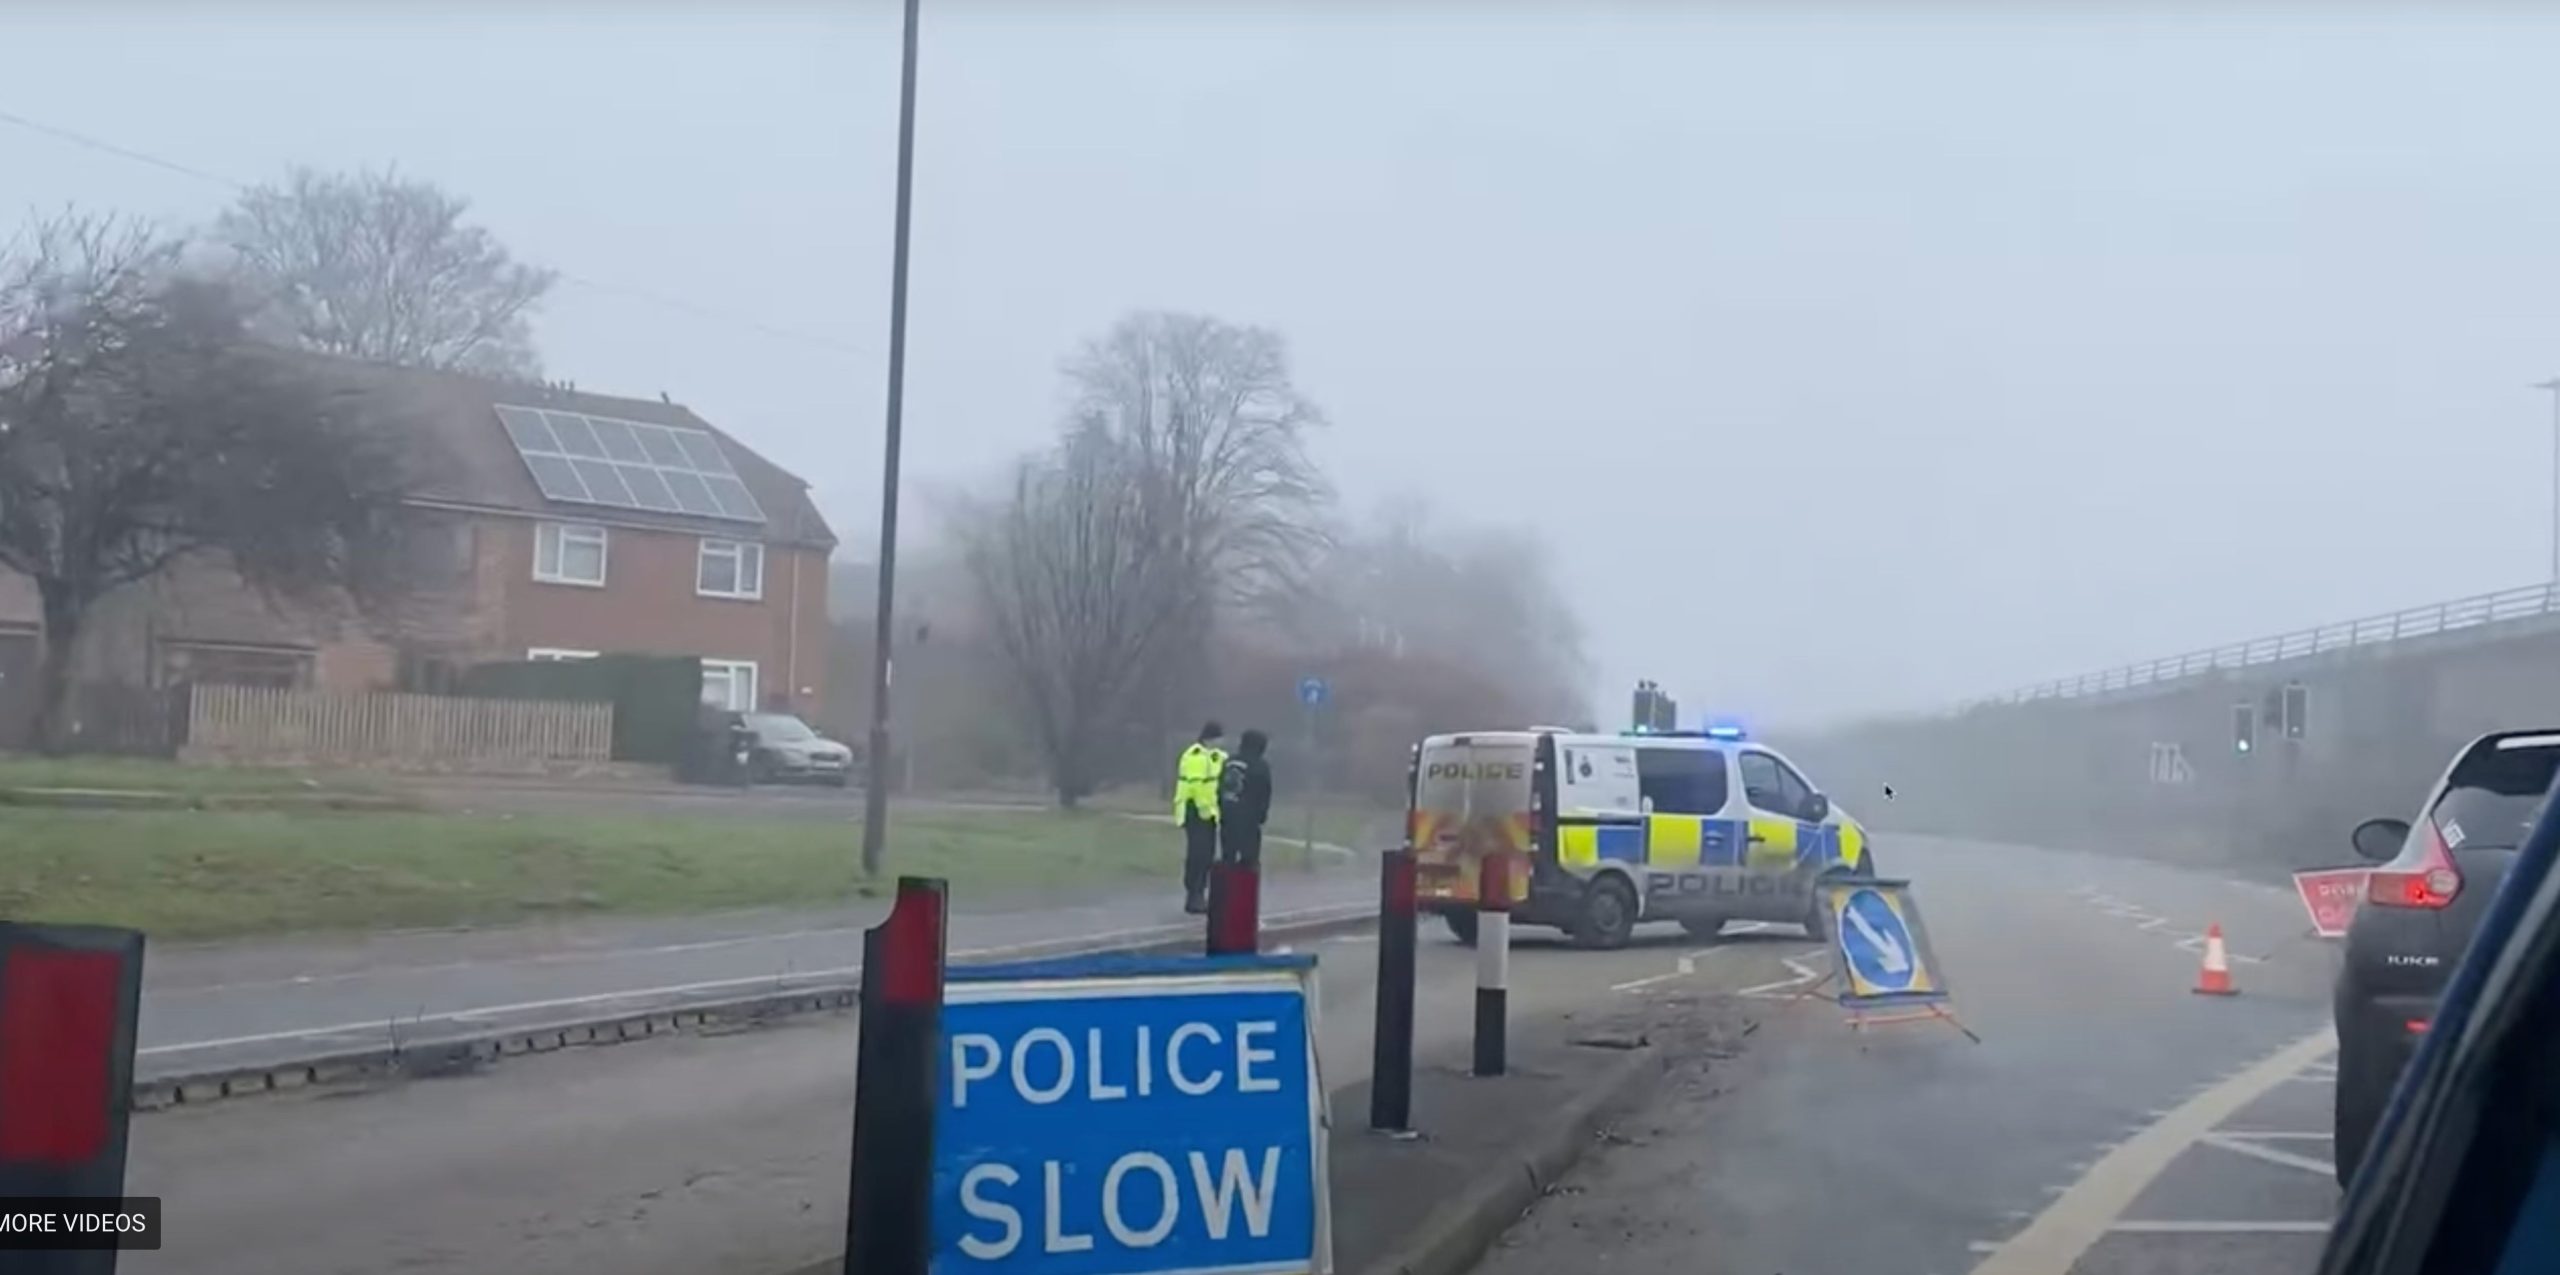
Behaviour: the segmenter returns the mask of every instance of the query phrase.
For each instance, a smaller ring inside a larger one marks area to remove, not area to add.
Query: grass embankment
[[[758,905],[823,905],[849,898],[859,885],[859,826],[833,821],[738,818],[535,816],[394,813],[142,812],[0,809],[0,915],[19,920],[80,921],[133,926],[163,938],[498,923],[572,914],[677,914]],[[891,871],[948,878],[957,898],[1022,897],[1064,887],[1172,879],[1180,849],[1170,836],[1112,814],[918,812],[898,814],[890,837]]]

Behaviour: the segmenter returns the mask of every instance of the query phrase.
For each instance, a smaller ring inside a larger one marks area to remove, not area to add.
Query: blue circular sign
[[[1908,990],[1917,979],[1919,958],[1915,942],[1901,917],[1878,890],[1863,888],[1851,892],[1839,912],[1838,943],[1861,982],[1886,993]]]
[[[1323,706],[1329,696],[1329,685],[1323,678],[1313,676],[1303,677],[1298,686],[1299,697],[1303,705],[1311,707]]]

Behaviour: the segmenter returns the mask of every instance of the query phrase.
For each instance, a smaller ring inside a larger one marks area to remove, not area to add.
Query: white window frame
[[[723,701],[715,702],[705,695],[702,703],[727,711],[744,712],[760,711],[756,697],[759,690],[760,673],[756,661],[703,658],[700,662],[705,675],[704,684],[706,691],[711,684],[710,674],[715,668],[722,671],[729,694]],[[745,703],[737,703],[740,670],[744,673]]]
[[[532,576],[537,582],[597,588],[605,587],[609,576],[610,541],[607,529],[599,525],[555,522],[538,523]],[[562,570],[566,547],[572,540],[592,543],[598,552],[598,573],[592,580],[565,574]]]
[[[738,600],[759,601],[762,597],[765,561],[765,546],[760,542],[702,538],[698,546],[696,590],[698,596]],[[705,582],[705,569],[709,561],[717,557],[726,557],[733,563],[733,578],[741,587],[726,591],[708,587]],[[750,580],[749,564],[754,568]]]
[[[528,650],[526,659],[533,662],[558,662],[587,660],[597,658],[600,653],[596,651],[565,648],[535,647]]]

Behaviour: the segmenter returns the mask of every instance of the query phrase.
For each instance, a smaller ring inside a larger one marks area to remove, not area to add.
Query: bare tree
[[[1325,542],[1317,519],[1330,494],[1303,446],[1322,415],[1291,385],[1282,340],[1267,331],[1192,315],[1145,313],[1127,317],[1068,363],[1075,405],[1065,437],[1054,452],[1022,466],[1004,503],[982,512],[967,531],[968,561],[1002,656],[1038,730],[1060,800],[1070,806],[1105,778],[1113,743],[1159,735],[1167,685],[1197,674],[1204,641],[1220,613],[1267,603],[1294,587]]]
[[[1196,578],[1201,603],[1249,606],[1291,589],[1326,543],[1318,517],[1330,499],[1329,487],[1305,450],[1306,434],[1323,423],[1322,414],[1291,383],[1283,340],[1275,333],[1196,315],[1150,312],[1126,317],[1069,365],[1081,428],[1100,430],[1120,445],[1140,504],[1141,534],[1149,559]]]
[[[558,278],[554,272],[518,263],[485,228],[463,223],[469,202],[428,183],[381,171],[334,176],[297,168],[283,183],[254,187],[216,220],[215,237],[235,252],[277,320],[310,349],[402,365],[524,375],[538,371],[528,320]]]
[[[1073,431],[1054,453],[1022,463],[1006,500],[964,525],[966,559],[998,651],[1031,719],[1060,804],[1071,807],[1100,784],[1099,751],[1107,732],[1123,718],[1140,675],[1178,633],[1171,622],[1196,602],[1183,575],[1149,559],[1144,498],[1133,480],[1132,457],[1110,433],[1090,423]]]
[[[186,277],[176,270],[177,247],[140,224],[68,214],[36,223],[0,253],[0,565],[32,578],[45,624],[37,729],[46,748],[62,748],[73,655],[92,608],[105,596],[197,557],[218,558],[251,584],[282,596],[384,597],[396,588],[408,548],[398,504],[409,467],[394,432],[362,427],[355,395],[324,389],[292,355],[252,339],[248,306],[229,284]]]

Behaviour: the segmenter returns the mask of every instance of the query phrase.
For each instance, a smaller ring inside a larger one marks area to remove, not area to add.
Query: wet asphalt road
[[[2327,1173],[2328,1091],[2319,1062],[2307,1058],[2227,1117],[2202,1124],[2174,1115],[2205,1092],[2230,1093],[2231,1075],[2325,1028],[2332,953],[2313,939],[2290,892],[2159,866],[2056,852],[1895,838],[1891,862],[1912,877],[1960,1018],[1984,1038],[1980,1045],[1933,1021],[1850,1032],[1839,1009],[1774,986],[1753,996],[1767,1006],[1748,1053],[1721,1077],[1672,1087],[1620,1129],[1621,1137],[1515,1229],[1481,1269],[1484,1275],[1535,1275],[1560,1270],[1755,1275],[1891,1272],[1901,1275],[2199,1275],[2222,1271],[2274,1275],[2309,1269],[2338,1195]],[[2195,995],[2199,932],[2216,920],[2230,937],[2241,994],[2228,1000]],[[2086,1185],[2134,1181],[2132,1197]],[[2092,1167],[2123,1149],[2105,1174]]]
[[[123,1270],[211,1275],[299,1275],[446,1270],[534,1275],[611,1270],[620,1275],[777,1275],[823,1256],[841,1242],[851,1115],[855,1028],[849,1015],[826,1015],[725,1035],[691,1035],[508,1060],[481,1073],[346,1092],[267,1097],[145,1114],[134,1122],[130,1189],[163,1197],[169,1248],[124,1256]],[[1620,953],[1577,952],[1542,932],[1525,932],[1514,956],[1512,1008],[1522,1024],[1614,1004],[1617,986],[1655,980],[1781,972],[1775,954],[1804,944],[1742,937],[1695,974],[1679,972],[1694,943],[1669,928]],[[1309,947],[1320,956],[1319,1046],[1326,1084],[1337,1091],[1368,1076],[1376,949],[1373,937],[1354,933]],[[1426,1057],[1463,1047],[1472,1023],[1474,956],[1431,926],[1419,953],[1417,1048]]]
[[[1739,1057],[1687,1073],[1510,1235],[1483,1268],[1492,1275],[1577,1271],[2058,1275],[2193,1275],[2304,1270],[2336,1195],[2324,1173],[2327,1093],[2318,1056],[2298,1047],[2325,1025],[2330,960],[2287,893],[2176,869],[2059,852],[1895,838],[1892,863],[1913,878],[1960,1016],[1983,1044],[1933,1022],[1849,1032],[1837,1007],[1791,998],[1816,949],[1784,929],[1732,935],[1709,948],[1662,928],[1626,952],[1589,954],[1526,930],[1514,966],[1514,1004],[1522,1016],[1568,1012],[1603,1000],[1724,991],[1758,1021]],[[851,1026],[833,1016],[729,1036],[689,1037],[510,1061],[478,1075],[398,1085],[376,1093],[262,1099],[147,1115],[134,1125],[133,1189],[164,1195],[177,1244],[165,1255],[127,1259],[136,1271],[319,1272],[431,1269],[768,1272],[820,1255],[838,1234],[850,1091]],[[1357,937],[1324,943],[1322,1050],[1332,1086],[1366,1074],[1373,946]],[[1423,1047],[1463,1041],[1470,1011],[1471,955],[1425,926]],[[2231,935],[2241,996],[2195,997],[2195,933],[2214,920]],[[2196,1104],[2233,1095],[2236,1075],[2261,1091],[2204,1121]],[[2292,1071],[2269,1082],[2254,1063],[2290,1046]],[[2136,1183],[2131,1193],[2091,1191],[2095,1179]],[[2091,1171],[2139,1152],[2131,1171]],[[984,921],[999,936],[1033,922]]]

